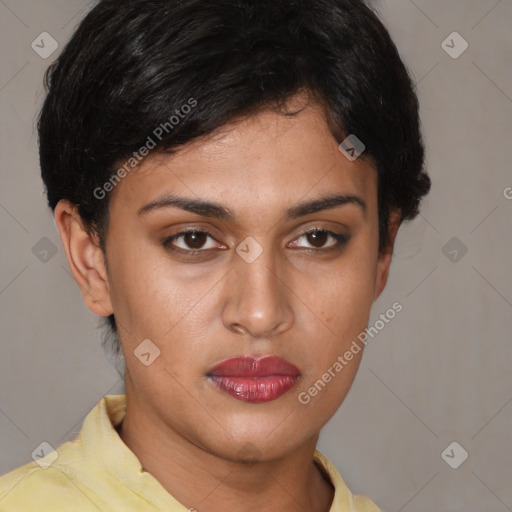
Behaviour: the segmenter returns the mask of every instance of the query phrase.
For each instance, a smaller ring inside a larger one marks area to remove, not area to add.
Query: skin
[[[394,241],[399,227],[399,211],[391,212],[389,247],[378,253],[377,173],[370,159],[347,160],[329,131],[320,109],[297,95],[291,102],[292,108],[305,107],[296,117],[287,117],[268,110],[225,126],[205,138],[186,145],[176,155],[151,155],[117,185],[111,195],[109,229],[106,241],[106,261],[95,236],[89,237],[73,205],[62,199],[54,214],[71,270],[81,290],[87,307],[98,315],[115,314],[126,364],[127,413],[118,433],[144,466],[180,503],[198,510],[279,511],[298,510],[329,511],[334,489],[312,461],[320,430],[340,406],[352,385],[363,350],[307,405],[299,403],[298,394],[310,388],[368,325],[370,309],[387,282]],[[275,354],[302,369],[299,384],[276,400],[261,404],[244,403],[221,392],[204,376],[214,365],[233,356]],[[138,209],[171,191],[177,195],[220,203],[234,212],[235,222],[188,212],[176,207],[156,208],[138,216]],[[366,203],[366,211],[353,202],[288,220],[284,213],[294,205],[333,193],[355,195]],[[161,244],[167,238],[189,228],[208,230],[212,237],[174,239],[174,244],[184,250],[205,249],[197,257],[175,253]],[[133,353],[144,339],[150,339],[161,351],[152,364],[145,367]],[[236,247],[250,235],[264,250],[254,262],[248,263],[237,254]],[[351,236],[346,245],[336,250],[334,238],[303,234],[315,227]]]

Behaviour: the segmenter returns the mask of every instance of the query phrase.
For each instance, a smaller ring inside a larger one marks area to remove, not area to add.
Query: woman
[[[86,418],[79,437],[55,449],[45,445],[31,463],[0,478],[0,510],[197,510],[358,512],[379,510],[370,499],[352,494],[333,465],[315,448],[320,432],[347,396],[361,360],[371,307],[386,286],[395,238],[401,222],[416,217],[420,200],[431,188],[424,170],[417,100],[408,74],[389,35],[374,13],[360,0],[248,1],[101,0],[87,15],[47,75],[48,94],[39,121],[41,173],[71,271],[90,310],[108,320],[115,349],[124,354],[126,394],[104,397]]]

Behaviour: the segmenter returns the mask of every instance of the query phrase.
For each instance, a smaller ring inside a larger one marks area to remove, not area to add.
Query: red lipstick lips
[[[300,377],[300,370],[295,366],[276,356],[267,356],[262,358],[248,357],[239,357],[226,360],[213,367],[207,374],[212,383],[220,390],[239,400],[252,403],[261,403],[277,399],[293,387]]]

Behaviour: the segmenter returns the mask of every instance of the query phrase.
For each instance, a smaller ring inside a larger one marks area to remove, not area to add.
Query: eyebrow
[[[234,222],[236,218],[235,214],[227,207],[219,203],[197,199],[183,197],[172,194],[167,194],[157,198],[139,209],[136,215],[141,216],[158,209],[173,207],[181,209],[201,216],[215,218],[222,220]],[[367,205],[363,199],[358,196],[349,194],[336,194],[323,196],[312,200],[301,202],[287,210],[285,217],[291,220],[299,218],[306,215],[334,208],[345,205],[358,205],[362,210],[364,215],[366,216]]]

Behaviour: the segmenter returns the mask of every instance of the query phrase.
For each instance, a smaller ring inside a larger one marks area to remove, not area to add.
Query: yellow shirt
[[[187,512],[192,505],[182,504],[169,494],[151,474],[142,470],[140,462],[135,455],[124,443],[114,428],[123,420],[126,409],[126,395],[104,396],[85,418],[81,431],[77,438],[63,444],[54,451],[49,448],[41,448],[42,458],[18,468],[0,478],[0,512],[128,512],[132,511],[143,512],[155,511],[176,512]],[[369,498],[352,494],[336,469],[317,449],[314,458],[329,477],[336,490],[330,512],[381,512]]]

